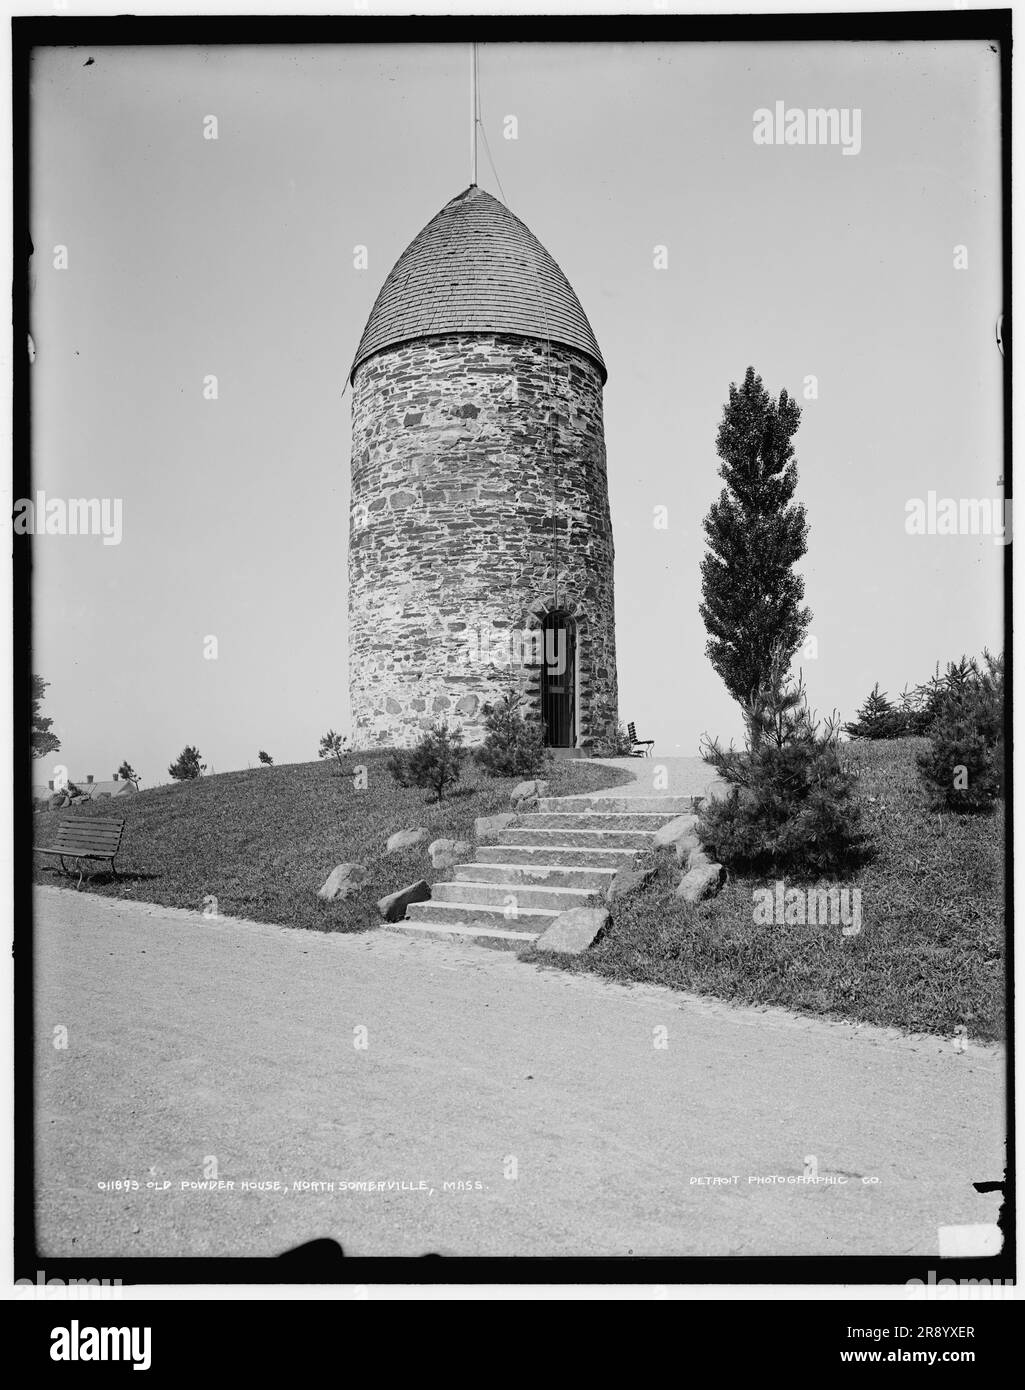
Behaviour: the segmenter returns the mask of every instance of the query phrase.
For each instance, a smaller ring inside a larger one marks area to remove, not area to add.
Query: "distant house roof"
[[[462,333],[487,333],[525,337],[568,345],[588,356],[600,369],[603,383],[607,375],[602,355],[585,312],[563,271],[536,237],[502,202],[473,184],[443,207],[405,250],[386,279],[371,312],[349,372],[350,382],[361,362],[385,348],[419,338]]]
[[[89,799],[95,800],[102,795],[108,795],[112,797],[129,794],[135,794],[138,790],[138,786],[133,782],[120,779],[116,781],[91,782],[93,783],[81,782],[73,784]]]

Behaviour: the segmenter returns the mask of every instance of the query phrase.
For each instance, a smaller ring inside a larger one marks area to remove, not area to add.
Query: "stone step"
[[[634,813],[589,811],[585,812],[544,812],[520,814],[517,823],[518,828],[539,829],[584,829],[643,830],[654,832],[674,819],[674,814],[640,812]]]
[[[560,798],[540,798],[536,806],[540,813],[563,812],[584,812],[591,811],[628,814],[651,813],[665,814],[667,818],[692,813],[694,798],[689,796],[662,796],[608,797],[593,795],[579,795]]]
[[[519,950],[537,940],[541,932],[509,929],[477,924],[471,921],[445,919],[440,921],[416,921],[406,920],[391,924],[385,924],[385,929],[412,937],[457,941],[464,944],[474,944],[508,950]]]
[[[550,864],[523,865],[500,863],[458,864],[453,870],[454,880],[462,883],[519,884],[560,888],[582,888],[597,892],[605,892],[612,881],[619,866],[599,867],[567,867]]]
[[[406,909],[406,922],[459,924],[504,929],[538,936],[559,916],[559,909],[518,907],[515,918],[508,914],[500,907],[484,903],[453,903],[432,899],[427,901],[412,903]]]
[[[475,853],[477,863],[528,866],[537,865],[571,867],[616,869],[632,865],[637,861],[640,851],[629,847],[613,849],[589,846],[583,847],[561,843],[562,835],[551,837],[561,842],[535,845],[508,844],[480,846]]]
[[[635,849],[647,848],[653,844],[654,831],[633,830],[563,829],[547,830],[543,828],[532,829],[526,826],[511,826],[498,832],[499,844],[540,847],[544,846]]]
[[[596,890],[584,888],[562,888],[543,886],[529,886],[522,884],[448,881],[433,884],[431,902],[451,904],[475,904],[506,908],[514,901],[518,910],[524,908],[548,908],[560,911],[590,905]]]

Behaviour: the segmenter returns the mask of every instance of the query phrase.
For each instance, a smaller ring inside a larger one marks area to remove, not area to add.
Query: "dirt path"
[[[392,934],[316,935],[47,888],[36,897],[40,1247],[48,1255],[270,1255],[316,1237],[333,1236],[349,1254],[936,1254],[938,1225],[995,1221],[999,1198],[976,1194],[971,1183],[1002,1178],[1003,1059],[998,1049],[971,1047],[961,1056],[949,1042],[734,1008],[652,987],[626,987],[522,964],[509,954]],[[394,1182],[382,1191],[294,1191],[303,1182]],[[812,1154],[820,1176],[848,1179],[815,1186],[748,1180],[802,1175]],[[213,1170],[235,1190],[181,1190]],[[139,1192],[99,1191],[100,1181],[135,1179]],[[241,1182],[282,1184],[284,1190],[241,1191]],[[68,1029],[66,1049],[53,1046],[59,1027]],[[719,1187],[698,1179],[737,1178]]]
[[[632,783],[615,785],[592,795],[609,798],[663,796],[667,797],[703,795],[710,782],[716,779],[714,770],[699,757],[660,757],[656,755],[651,757],[604,759],[593,759],[597,763],[629,772],[635,779]]]

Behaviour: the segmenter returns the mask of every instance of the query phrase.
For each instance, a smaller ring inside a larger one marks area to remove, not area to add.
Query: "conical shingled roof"
[[[349,373],[350,382],[359,364],[378,351],[412,339],[463,332],[498,333],[551,341],[578,349],[599,365],[604,383],[608,373],[589,321],[562,270],[527,227],[499,200],[473,184],[444,206],[406,249],[387,278],[372,309]]]

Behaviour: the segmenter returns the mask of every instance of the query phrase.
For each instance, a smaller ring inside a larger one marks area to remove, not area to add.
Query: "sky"
[[[813,642],[799,658],[812,706],[850,718],[876,681],[893,696],[954,656],[1002,647],[1002,547],[989,535],[907,535],[907,503],[916,497],[1002,499],[1001,363],[994,328],[1002,307],[999,58],[986,42],[481,45],[481,118],[501,188],[482,146],[478,183],[507,202],[560,263],[588,314],[609,370],[604,409],[614,539],[620,713],[664,755],[694,755],[703,733],[741,739],[741,715],[708,662],[699,610],[703,518],[721,488],[714,440],[730,385],[752,364],[774,395],[785,387],[803,406],[795,453],[810,530],[804,573]],[[279,763],[311,760],[327,727],[347,732],[348,367],[378,289],[403,248],[469,180],[469,47],[434,45],[38,49],[32,71],[32,486],[53,498],[92,497],[122,503],[120,544],[92,535],[34,536],[34,667],[49,683],[44,708],[63,744],[33,775],[108,778],[125,758],[151,786],[186,744],[198,745],[210,772],[254,766],[263,748]],[[860,110],[861,146],[755,144],[756,110],[794,107]],[[353,247],[367,247],[367,269],[355,269]]]

